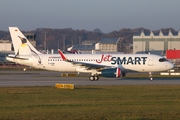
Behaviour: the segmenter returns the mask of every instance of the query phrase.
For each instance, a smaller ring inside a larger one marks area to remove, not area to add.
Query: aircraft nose
[[[170,63],[169,63],[168,67],[170,68],[168,69],[173,69],[174,68],[174,64]]]

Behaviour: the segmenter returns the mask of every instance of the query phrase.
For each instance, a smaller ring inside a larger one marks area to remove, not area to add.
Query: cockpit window
[[[159,61],[159,62],[163,62],[168,60],[164,58],[160,58]]]

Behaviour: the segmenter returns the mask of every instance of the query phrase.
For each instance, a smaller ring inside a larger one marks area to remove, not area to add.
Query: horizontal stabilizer
[[[10,58],[23,60],[29,60],[29,58],[16,57],[11,56],[7,56],[6,59]]]

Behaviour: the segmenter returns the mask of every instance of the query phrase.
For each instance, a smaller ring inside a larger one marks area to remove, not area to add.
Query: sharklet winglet
[[[58,51],[61,57],[65,62],[67,59],[60,49],[58,49]]]

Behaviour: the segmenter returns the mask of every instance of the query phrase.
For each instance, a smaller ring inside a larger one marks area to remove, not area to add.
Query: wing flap
[[[66,62],[70,62],[74,65],[85,67],[87,70],[96,69],[102,69],[111,67],[112,66],[107,66],[94,64],[81,62],[72,61],[68,61]]]

